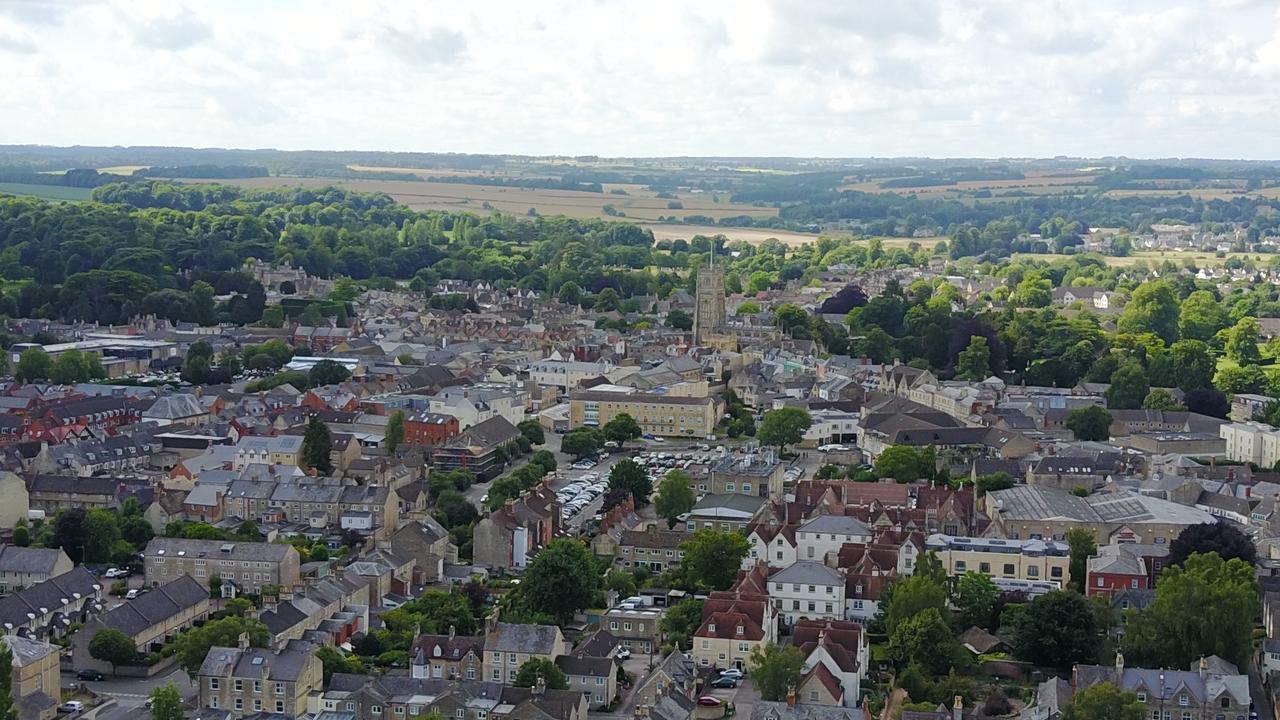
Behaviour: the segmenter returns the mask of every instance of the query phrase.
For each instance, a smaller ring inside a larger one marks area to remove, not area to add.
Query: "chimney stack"
[[[238,648],[241,650],[247,650],[250,646],[250,642],[248,632],[243,632],[238,637]]]
[[[786,699],[787,706],[793,708],[796,706],[797,702],[796,692],[796,688],[793,686],[788,688]]]
[[[1117,652],[1115,658],[1115,667],[1118,674],[1122,673],[1124,669],[1124,659],[1122,653]]]
[[[1203,656],[1199,660],[1198,668],[1199,672],[1199,675],[1202,680],[1206,679],[1209,670],[1208,665],[1207,659]]]
[[[952,713],[952,720],[962,720],[963,716],[963,700],[961,695],[955,695],[954,698]]]

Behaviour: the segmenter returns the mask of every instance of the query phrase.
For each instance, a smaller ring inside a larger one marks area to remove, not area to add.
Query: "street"
[[[95,720],[122,720],[139,717],[150,691],[172,681],[185,701],[194,701],[197,694],[197,688],[182,669],[176,668],[164,676],[149,678],[119,678],[109,677],[102,681],[78,681],[73,671],[62,671],[62,684],[65,690],[72,683],[85,687],[106,698],[113,698],[117,703],[95,714]]]

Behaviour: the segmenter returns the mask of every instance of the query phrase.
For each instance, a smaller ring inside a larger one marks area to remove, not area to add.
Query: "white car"
[[[67,701],[58,706],[57,712],[62,713],[76,713],[81,712],[84,708],[83,702],[78,701]]]
[[[720,677],[732,677],[740,680],[745,675],[740,669],[734,668],[730,668],[720,672]]]
[[[109,579],[122,578],[127,578],[131,573],[126,569],[109,568],[104,574],[104,577]]]

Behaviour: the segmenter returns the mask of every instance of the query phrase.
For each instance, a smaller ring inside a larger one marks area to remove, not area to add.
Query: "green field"
[[[6,183],[0,182],[0,194],[31,196],[52,200],[81,201],[89,199],[92,189],[61,186],[19,183]]]

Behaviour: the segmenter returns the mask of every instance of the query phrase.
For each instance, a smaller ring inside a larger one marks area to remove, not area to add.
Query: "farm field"
[[[655,221],[661,216],[681,216],[700,215],[716,219],[735,216],[772,217],[777,215],[777,208],[717,202],[709,194],[683,193],[677,198],[684,208],[668,209],[669,199],[660,198],[636,185],[609,186],[604,193],[567,190],[502,187],[479,185],[388,180],[348,180],[304,177],[268,177],[219,180],[224,184],[258,188],[336,186],[364,192],[384,192],[414,210],[434,210],[467,211],[479,213],[495,210],[524,216],[531,207],[544,216],[559,214],[582,218],[609,218],[602,208],[610,204],[627,218],[638,222]],[[607,191],[619,187],[629,194],[617,196]],[[179,182],[203,182],[197,179],[184,179]]]
[[[914,194],[918,196],[938,197],[965,194],[986,189],[993,192],[1017,190],[1034,194],[1058,194],[1070,191],[1083,192],[1092,189],[1096,176],[1088,174],[1064,174],[1060,172],[1039,172],[1031,171],[1022,179],[980,180],[959,182],[955,184],[918,187],[881,187],[882,180],[871,181],[841,186],[840,190],[853,190],[871,193],[885,193]]]
[[[1223,265],[1228,258],[1237,257],[1246,260],[1253,260],[1256,264],[1263,265],[1267,264],[1272,256],[1258,253],[1227,253],[1225,257],[1217,257],[1215,253],[1199,251],[1189,252],[1175,252],[1135,251],[1130,256],[1124,257],[1107,256],[1103,258],[1108,265],[1117,266],[1130,266],[1142,261],[1150,265],[1155,265],[1168,260],[1180,266],[1186,261],[1192,261],[1199,267],[1213,267]],[[1052,262],[1068,256],[1054,254],[1014,253],[1014,259],[1028,259]]]
[[[79,201],[87,200],[90,196],[91,190],[87,188],[82,188],[53,185],[30,184],[24,183],[0,183],[0,194],[7,194],[37,197],[50,200]]]

